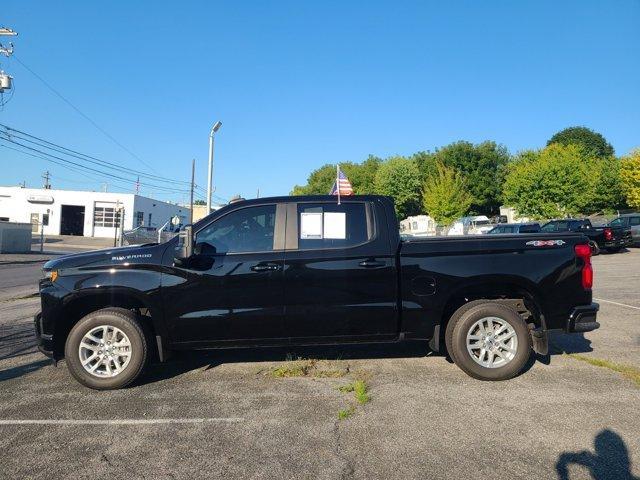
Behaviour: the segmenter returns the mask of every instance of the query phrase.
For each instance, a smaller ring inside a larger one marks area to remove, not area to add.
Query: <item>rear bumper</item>
[[[596,321],[597,313],[599,309],[599,304],[595,303],[591,303],[590,305],[583,305],[574,307],[567,321],[566,330],[567,333],[578,333],[591,331],[599,328],[600,324]]]
[[[49,357],[53,358],[53,335],[47,335],[42,333],[42,316],[40,312],[34,316],[34,325],[38,348],[40,352]]]

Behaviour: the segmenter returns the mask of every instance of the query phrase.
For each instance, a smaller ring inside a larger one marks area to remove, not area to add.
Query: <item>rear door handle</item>
[[[359,266],[366,268],[380,268],[386,266],[386,262],[379,261],[373,260],[367,260],[359,262]]]
[[[251,267],[250,268],[252,271],[257,272],[275,271],[280,269],[280,265],[273,263],[266,263],[262,264],[258,264]]]

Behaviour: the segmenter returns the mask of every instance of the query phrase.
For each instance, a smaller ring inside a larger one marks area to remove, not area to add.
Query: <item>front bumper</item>
[[[51,358],[54,356],[53,351],[53,335],[43,334],[42,323],[42,315],[39,311],[34,317],[34,325],[38,348],[40,352],[47,356]]]
[[[591,331],[599,328],[600,324],[596,321],[597,313],[599,309],[599,304],[595,303],[591,303],[590,305],[583,305],[574,307],[567,321],[566,328],[566,333],[579,333]]]

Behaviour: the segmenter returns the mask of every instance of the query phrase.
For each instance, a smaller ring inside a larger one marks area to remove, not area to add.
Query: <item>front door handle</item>
[[[257,272],[275,271],[280,269],[280,265],[273,263],[267,263],[263,264],[258,264],[251,267],[250,268],[252,271]]]
[[[373,260],[367,260],[359,262],[359,266],[366,268],[380,268],[386,266],[386,262],[379,261]]]

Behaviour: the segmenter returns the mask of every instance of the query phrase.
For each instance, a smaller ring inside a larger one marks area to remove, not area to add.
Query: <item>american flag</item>
[[[344,173],[338,167],[337,178],[331,190],[330,195],[344,195],[348,196],[350,195],[354,195],[354,191],[350,182]]]

